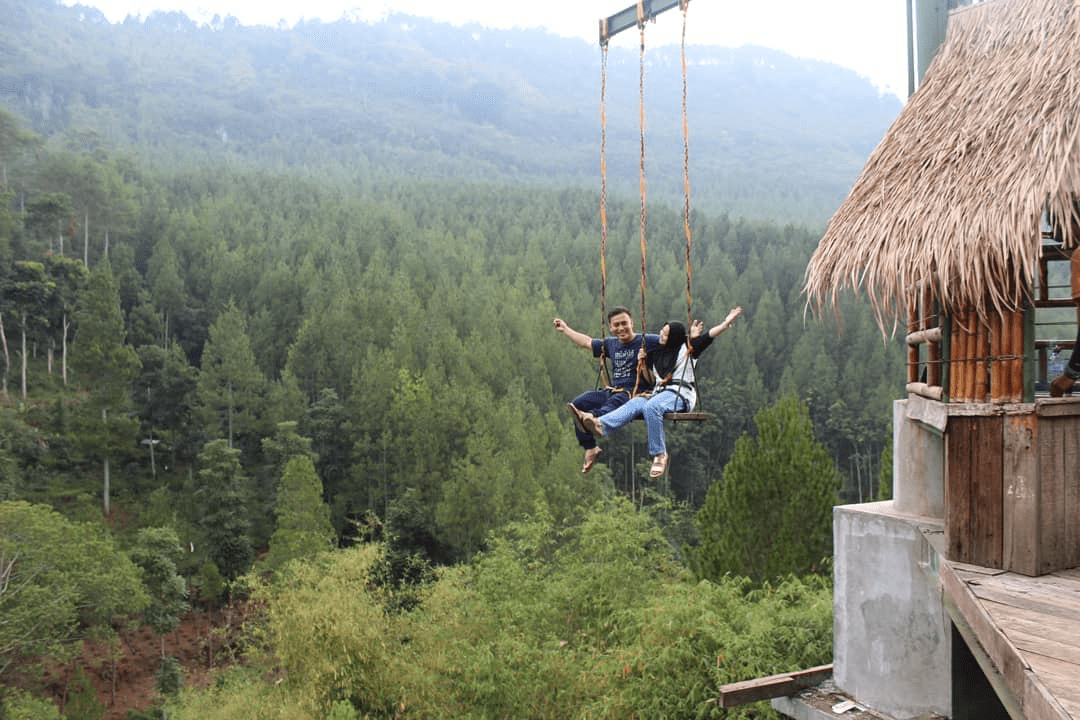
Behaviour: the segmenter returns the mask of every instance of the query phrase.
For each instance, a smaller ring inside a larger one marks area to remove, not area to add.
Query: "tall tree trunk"
[[[228,448],[233,450],[233,399],[232,384],[230,379],[228,387],[228,392],[229,402],[227,412],[228,438]]]
[[[110,467],[108,454],[106,454],[103,463],[104,484],[103,489],[103,503],[104,513],[107,517],[110,512]],[[103,407],[102,412],[103,425],[106,424],[106,442],[108,442],[107,415],[107,409]]]
[[[6,401],[8,399],[7,382],[10,369],[10,360],[7,342],[6,341],[6,333],[3,326],[2,313],[0,313],[0,342],[2,346],[4,361],[4,367],[2,377],[2,382],[0,382],[0,398]]]
[[[27,373],[27,354],[26,321],[25,314],[23,312],[21,322],[21,398],[24,402],[27,398],[27,383],[26,379]]]
[[[89,228],[88,211],[84,216],[84,265],[89,269],[88,260],[88,244]]]
[[[63,314],[62,325],[62,330],[63,334],[62,339],[62,368],[61,370],[63,383],[65,387],[67,384],[67,346],[66,339],[69,326],[68,317],[65,309]]]

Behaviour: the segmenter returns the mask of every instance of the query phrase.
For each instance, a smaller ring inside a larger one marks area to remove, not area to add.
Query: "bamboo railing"
[[[992,312],[988,318],[981,319],[972,307],[951,316],[940,315],[934,308],[929,292],[914,293],[909,307],[908,328],[908,366],[907,389],[909,393],[937,400],[962,403],[1017,403],[1022,401],[1024,393],[1024,342],[1025,314],[1023,310],[999,314]],[[947,346],[947,359],[943,358]]]

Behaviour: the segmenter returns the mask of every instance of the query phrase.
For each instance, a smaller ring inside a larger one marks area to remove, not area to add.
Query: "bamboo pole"
[[[906,341],[909,346],[916,346],[922,344],[927,344],[940,343],[943,335],[943,330],[939,327],[931,327],[933,328],[922,329],[911,333],[906,336]]]
[[[966,372],[965,383],[965,391],[966,403],[976,402],[976,367],[975,358],[977,354],[977,340],[976,331],[977,319],[973,311],[969,310],[966,314],[965,320],[967,340],[966,344],[965,363]]]
[[[1010,402],[1021,402],[1023,395],[1023,362],[1024,340],[1024,314],[1022,310],[1013,312],[1011,347],[1012,363],[1012,370],[1010,374]]]
[[[991,339],[989,372],[990,376],[990,402],[1000,404],[1003,400],[1003,386],[1002,377],[1004,365],[1001,360],[1003,342],[1002,333],[1002,319],[999,313],[991,310],[990,323],[990,333]]]
[[[980,403],[986,402],[987,396],[987,358],[989,354],[989,338],[987,324],[976,318],[972,318],[976,323],[976,336],[974,366],[975,370],[974,389],[973,397],[975,402]]]
[[[954,339],[953,366],[955,375],[953,392],[951,393],[955,401],[963,403],[968,402],[967,380],[968,374],[967,370],[968,340],[969,335],[966,330],[966,312],[958,312],[954,321]]]
[[[908,344],[907,377],[907,383],[913,383],[919,381],[919,360],[920,350],[918,346],[911,343],[909,338]],[[908,333],[909,337],[919,329],[919,309],[918,294],[912,293],[909,305],[908,320]]]
[[[939,317],[934,310],[933,294],[928,283],[924,283],[922,297],[922,316],[925,320],[921,328],[936,327],[939,333],[936,339],[929,340],[927,352],[927,383],[932,387],[940,387],[942,383],[941,354],[942,330]]]

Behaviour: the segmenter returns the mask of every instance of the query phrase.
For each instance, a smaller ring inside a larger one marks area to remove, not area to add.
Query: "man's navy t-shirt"
[[[659,336],[655,334],[636,334],[632,341],[624,345],[617,338],[610,336],[603,339],[592,339],[592,349],[594,357],[599,357],[606,349],[606,356],[612,360],[612,386],[630,391],[634,390],[636,379],[637,356],[644,336],[646,352],[651,352],[660,346]],[[639,391],[646,388],[638,387]]]

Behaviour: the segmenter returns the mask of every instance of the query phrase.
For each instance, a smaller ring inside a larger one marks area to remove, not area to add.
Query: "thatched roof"
[[[1074,218],[1072,197],[1080,188],[1080,3],[1075,0],[992,0],[951,13],[946,40],[927,72],[921,87],[911,98],[868,161],[845,202],[838,208],[808,266],[805,289],[809,306],[819,311],[836,303],[838,292],[848,288],[868,295],[883,330],[905,317],[908,293],[927,281],[947,312],[973,305],[984,319],[990,311],[1014,310],[1025,297],[1036,272],[1044,208],[1057,218]],[[1066,247],[1080,243],[1080,230],[1066,231]]]

